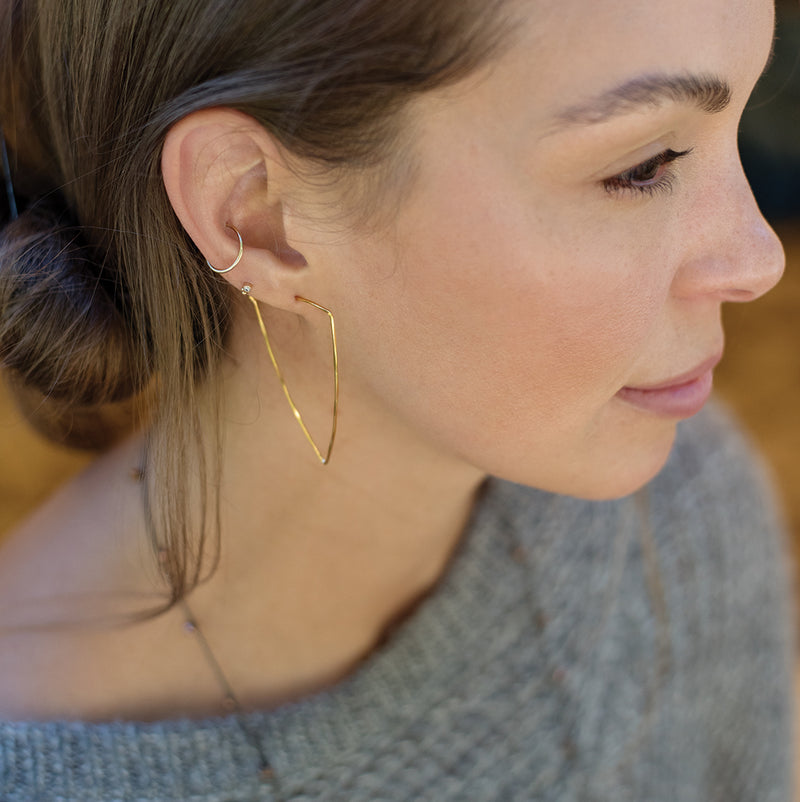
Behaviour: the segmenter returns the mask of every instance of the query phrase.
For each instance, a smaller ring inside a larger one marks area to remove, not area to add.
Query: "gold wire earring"
[[[313,439],[305,424],[299,411],[292,398],[270,343],[269,337],[256,299],[250,295],[253,286],[245,283],[241,289],[242,294],[250,300],[254,308],[260,329],[273,366],[286,398],[294,416],[306,438],[312,447],[318,459],[322,465],[327,465],[330,459],[337,430],[339,385],[338,356],[334,317],[331,311],[323,306],[300,296],[296,296],[296,300],[301,301],[326,313],[329,319],[332,344],[334,383],[333,419],[331,434],[327,450],[324,456]]]
[[[339,385],[338,356],[334,316],[330,310],[308,299],[296,295],[296,300],[301,301],[326,313],[329,319],[331,333],[334,377],[334,389],[333,420],[331,434],[327,450],[324,456],[314,441],[303,420],[300,412],[293,400],[273,351],[266,328],[257,301],[250,295],[252,284],[244,284],[240,290],[252,303],[256,314],[259,326],[273,366],[287,400],[295,418],[321,464],[326,466],[330,459],[337,429]],[[233,231],[238,238],[239,248],[237,256],[229,267],[221,269],[216,268],[206,259],[207,266],[217,274],[223,274],[231,271],[238,265],[242,258],[244,249],[242,236],[236,227],[226,222],[225,226]]]

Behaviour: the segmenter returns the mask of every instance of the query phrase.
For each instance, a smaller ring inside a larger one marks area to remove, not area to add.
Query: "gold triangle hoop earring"
[[[333,418],[331,434],[327,449],[324,455],[316,444],[303,420],[300,412],[293,400],[272,348],[266,328],[256,299],[251,295],[252,285],[244,284],[241,289],[242,294],[248,298],[253,305],[260,329],[271,361],[286,398],[294,416],[303,433],[313,449],[319,461],[323,466],[329,463],[336,435],[338,415],[339,381],[338,356],[334,317],[331,311],[323,306],[300,296],[296,296],[296,300],[303,302],[326,313],[329,320],[332,345],[334,384]]]

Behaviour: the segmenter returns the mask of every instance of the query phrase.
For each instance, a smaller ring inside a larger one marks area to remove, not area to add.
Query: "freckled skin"
[[[334,265],[326,295],[336,305],[352,403],[396,423],[445,453],[502,477],[559,492],[604,499],[633,491],[658,471],[670,450],[677,421],[634,408],[615,396],[622,387],[659,383],[690,370],[722,348],[721,303],[755,298],[775,285],[784,265],[780,245],[758,212],[742,173],[736,148],[737,120],[770,51],[773,5],[763,0],[674,0],[657,4],[628,0],[599,4],[590,0],[559,0],[557,14],[538,13],[539,4],[521,3],[518,39],[490,68],[461,85],[420,98],[412,108],[415,180],[389,228],[326,246]],[[713,116],[685,103],[641,110],[581,130],[551,133],[554,113],[641,74],[711,73],[725,79],[734,91],[729,108]],[[672,191],[653,195],[606,192],[601,180],[629,169],[669,147],[693,153],[675,165]]]

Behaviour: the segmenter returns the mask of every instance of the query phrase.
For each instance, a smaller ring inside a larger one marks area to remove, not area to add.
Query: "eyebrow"
[[[569,107],[558,114],[556,120],[558,126],[592,125],[604,122],[617,115],[634,112],[643,108],[655,108],[671,103],[692,105],[709,114],[719,113],[729,105],[732,93],[728,83],[716,76],[708,74],[670,75],[654,74],[641,76],[628,81],[592,99]]]

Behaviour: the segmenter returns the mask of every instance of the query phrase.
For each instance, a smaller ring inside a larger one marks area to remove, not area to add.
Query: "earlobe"
[[[180,222],[203,256],[208,267],[239,289],[244,277],[259,288],[259,299],[278,308],[296,308],[295,296],[303,293],[302,279],[307,262],[304,256],[285,240],[285,196],[294,173],[284,167],[280,152],[270,135],[257,121],[235,110],[217,108],[196,112],[179,121],[166,135],[161,161],[163,181],[171,204]]]

